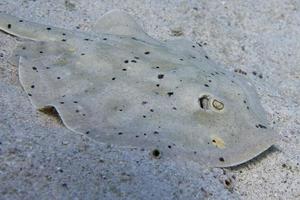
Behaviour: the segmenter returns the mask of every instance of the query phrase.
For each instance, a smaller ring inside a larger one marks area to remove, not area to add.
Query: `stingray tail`
[[[15,36],[32,40],[42,41],[55,41],[56,39],[57,31],[51,29],[53,29],[53,28],[49,26],[42,25],[24,20],[10,15],[9,14],[1,13],[0,11],[0,30],[9,34]]]

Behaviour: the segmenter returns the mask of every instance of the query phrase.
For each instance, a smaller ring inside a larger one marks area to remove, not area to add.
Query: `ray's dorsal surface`
[[[157,154],[172,157],[189,159],[208,166],[231,166],[240,164],[251,159],[267,149],[275,142],[275,136],[267,125],[266,114],[260,104],[259,99],[251,83],[238,77],[223,69],[211,61],[199,44],[183,40],[160,42],[147,35],[128,14],[121,11],[112,11],[102,17],[96,25],[92,33],[75,32],[58,28],[33,23],[1,13],[0,30],[23,39],[13,54],[18,58],[20,82],[27,93],[33,105],[38,109],[42,109],[46,107],[55,107],[66,127],[75,132],[85,134],[97,141],[116,145],[145,148]]]

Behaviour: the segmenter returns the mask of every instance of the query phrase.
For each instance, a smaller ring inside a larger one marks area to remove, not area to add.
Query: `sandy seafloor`
[[[246,72],[245,78],[251,79],[256,87],[271,124],[280,137],[275,147],[257,158],[238,167],[227,169],[202,169],[198,163],[176,161],[171,158],[151,159],[146,151],[128,150],[97,143],[90,139],[74,133],[68,130],[54,119],[44,114],[38,113],[31,105],[18,80],[17,67],[9,63],[8,59],[16,44],[17,39],[0,32],[0,199],[192,199],[300,199],[300,78],[300,0],[254,0],[210,1],[200,0],[178,1],[139,1],[127,0],[123,1],[103,0],[0,0],[0,10],[32,21],[75,30],[78,25],[82,31],[89,31],[100,16],[111,9],[119,8],[131,13],[150,35],[160,40],[184,38],[203,43],[208,55],[229,70],[241,69]],[[254,70],[258,75],[252,75]]]

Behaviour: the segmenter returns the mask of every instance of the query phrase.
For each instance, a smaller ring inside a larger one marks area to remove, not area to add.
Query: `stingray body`
[[[169,156],[182,157],[196,161],[208,166],[231,166],[239,164],[251,159],[267,149],[274,143],[274,137],[267,125],[266,115],[260,104],[255,90],[250,83],[226,71],[211,61],[199,44],[183,40],[178,40],[163,42],[157,41],[146,34],[129,15],[121,11],[112,11],[101,18],[94,28],[93,32],[77,32],[33,23],[4,14],[0,14],[0,27],[2,31],[21,38],[20,46],[14,51],[14,56],[18,58],[20,82],[27,93],[33,105],[38,109],[53,107],[57,110],[65,126],[75,132],[85,134],[97,141],[127,147],[139,147]]]

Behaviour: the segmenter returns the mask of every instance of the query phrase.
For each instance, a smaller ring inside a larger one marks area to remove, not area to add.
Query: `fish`
[[[163,157],[170,159],[187,160],[197,162],[206,167],[227,167],[239,165],[252,159],[268,149],[276,142],[277,138],[273,130],[269,127],[266,113],[262,106],[253,84],[240,75],[231,72],[212,60],[205,51],[200,43],[182,39],[160,41],[148,35],[132,16],[121,10],[114,10],[105,14],[96,22],[91,31],[70,30],[36,23],[9,15],[4,12],[0,13],[0,31],[18,38],[18,45],[12,55],[19,69],[19,80],[35,109],[39,111],[44,111],[50,108],[55,109],[65,126],[73,132],[84,135],[98,142],[128,148],[138,148],[149,151],[150,156],[157,159]]]

